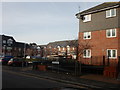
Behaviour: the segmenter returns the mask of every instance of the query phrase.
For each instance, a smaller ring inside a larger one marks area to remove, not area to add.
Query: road
[[[7,70],[3,69],[2,72],[2,88],[54,88],[52,89],[59,88],[71,87],[78,88],[82,88],[83,90],[83,87],[80,87],[72,85],[59,82],[50,80],[37,77],[33,76],[26,75],[19,72],[14,71],[10,70]],[[73,90],[78,90],[76,89],[70,89]],[[61,88],[60,90],[62,90]]]

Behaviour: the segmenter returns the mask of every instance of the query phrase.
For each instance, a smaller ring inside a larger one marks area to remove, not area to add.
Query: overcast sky
[[[2,5],[2,34],[8,35],[9,36],[13,36],[16,41],[21,42],[31,43],[33,42],[42,45],[47,44],[50,42],[66,40],[70,40],[75,39],[78,37],[78,21],[76,17],[75,16],[76,13],[78,13],[79,9],[78,7],[80,6],[80,10],[82,11],[97,5],[102,3],[100,2],[65,2],[43,2],[45,3],[41,2],[3,2]]]

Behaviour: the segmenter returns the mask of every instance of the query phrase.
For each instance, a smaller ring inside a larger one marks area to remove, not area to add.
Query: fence
[[[108,57],[102,56],[91,56],[91,58],[86,58],[80,57],[80,61],[82,64],[89,65],[95,65],[102,66],[100,65],[105,66],[109,66],[110,64],[110,59]]]
[[[119,65],[118,69],[120,66],[120,64],[116,63],[116,62],[114,63],[112,62],[116,60],[112,60],[107,57],[103,56],[93,56],[90,58],[80,58],[80,61],[69,59],[65,59],[49,60],[41,60],[38,62],[34,62],[34,69],[35,68],[36,68],[35,66],[40,65],[46,65],[47,70],[55,71],[59,72],[72,73],[70,74],[80,75],[82,71],[83,72],[87,72],[85,71],[89,72],[87,71],[94,72],[101,72],[99,73],[103,72],[104,68],[104,67],[108,67],[113,64],[116,64],[117,66]],[[120,61],[120,56],[119,59]]]

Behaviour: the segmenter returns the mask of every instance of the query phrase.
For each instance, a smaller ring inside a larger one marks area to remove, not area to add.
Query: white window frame
[[[107,49],[107,57],[108,55],[108,51],[110,50],[110,52],[112,56],[108,58],[112,59],[116,59],[117,57],[117,49],[112,49]],[[113,55],[113,50],[115,50],[116,56],[114,58]]]
[[[65,48],[65,47],[63,47],[62,49],[64,52]]]
[[[74,46],[72,49],[75,50]]]
[[[107,10],[106,13],[106,18],[113,17],[117,16],[116,15],[116,9],[110,9],[111,10]],[[112,10],[115,10],[113,11],[115,12],[113,16],[112,14]],[[109,16],[108,14],[109,12]]]
[[[57,46],[59,52],[60,50],[61,52],[61,47],[59,46]]]
[[[91,33],[92,32],[84,32],[83,35],[83,39],[87,39],[91,39]],[[90,37],[87,36],[89,36],[90,34]],[[86,37],[87,38],[85,38],[85,37]]]
[[[91,21],[91,14],[87,15],[85,15],[84,18],[83,22],[86,22]]]
[[[87,49],[83,50],[83,58],[91,58],[91,50],[90,49]],[[84,51],[86,51],[86,56],[84,55]],[[89,55],[88,52],[88,51],[90,51]]]
[[[106,31],[106,37],[109,38],[116,37],[117,36],[116,29],[109,29],[107,30]],[[112,31],[115,30],[115,35],[114,37]],[[110,31],[110,36],[108,36],[108,32]]]

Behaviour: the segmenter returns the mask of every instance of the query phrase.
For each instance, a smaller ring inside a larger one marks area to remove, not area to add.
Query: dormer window
[[[84,18],[83,22],[86,22],[91,21],[91,14],[87,15],[85,15]]]
[[[116,9],[109,9],[111,10],[107,10],[106,13],[106,18],[112,17],[116,16]]]

